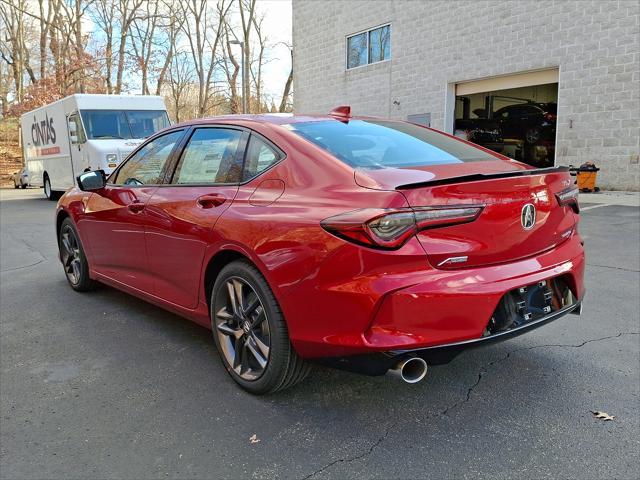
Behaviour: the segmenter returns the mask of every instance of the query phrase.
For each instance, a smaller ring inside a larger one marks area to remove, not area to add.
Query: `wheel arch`
[[[209,259],[204,272],[203,285],[206,304],[210,307],[212,290],[216,279],[223,268],[230,263],[237,260],[244,260],[254,264],[248,256],[235,249],[225,249],[217,252]]]
[[[65,210],[61,208],[57,213],[56,216],[56,237],[59,241],[60,230],[63,221],[67,218],[71,218],[71,215]]]
[[[205,302],[210,308],[211,295],[215,281],[222,269],[227,265],[234,261],[243,260],[255,267],[263,276],[272,290],[277,300],[279,296],[274,287],[269,281],[263,265],[258,261],[254,260],[250,254],[244,250],[234,245],[229,245],[219,250],[210,257],[203,271],[203,292],[205,296]]]

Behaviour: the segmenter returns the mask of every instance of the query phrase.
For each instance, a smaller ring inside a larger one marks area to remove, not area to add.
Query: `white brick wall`
[[[444,128],[445,100],[448,85],[463,81],[553,67],[560,68],[556,164],[565,165],[593,161],[600,166],[599,183],[604,188],[640,190],[640,3],[636,0],[604,1],[548,1],[526,0],[507,1],[323,0],[293,0],[294,88],[294,108],[296,112],[323,113],[340,104],[350,104],[355,113],[403,119],[409,114],[430,112],[434,128]],[[390,61],[345,71],[346,35],[388,22],[392,24]]]

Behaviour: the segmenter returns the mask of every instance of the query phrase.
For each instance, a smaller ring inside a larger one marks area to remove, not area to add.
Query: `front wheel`
[[[253,394],[266,394],[290,387],[302,380],[308,375],[310,368],[295,352],[289,339],[287,326],[273,293],[261,273],[252,265],[245,261],[235,261],[223,268],[215,282],[211,298],[211,314],[213,335],[222,362],[229,374],[241,387]]]
[[[65,218],[61,225],[58,238],[60,257],[68,283],[75,291],[88,291],[95,288],[95,282],[90,278],[88,264],[84,250],[81,243],[75,226],[70,218]]]

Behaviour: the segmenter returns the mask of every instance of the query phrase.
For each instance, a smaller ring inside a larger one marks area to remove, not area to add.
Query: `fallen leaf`
[[[615,417],[608,414],[608,413],[600,411],[591,411],[591,412],[595,417],[604,421],[610,421],[614,419]]]
[[[250,442],[252,443],[256,443],[260,442],[260,439],[258,439],[256,434],[253,434],[250,438]]]

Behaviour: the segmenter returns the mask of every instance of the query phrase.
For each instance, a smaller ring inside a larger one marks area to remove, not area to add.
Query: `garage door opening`
[[[455,117],[454,130],[456,135],[512,158],[539,168],[554,166],[558,92],[557,71],[553,71],[557,77],[555,82],[521,86],[527,80],[525,75],[515,75],[510,83],[508,78],[502,78],[496,81],[487,80],[456,86]],[[529,81],[554,79],[546,72],[535,72],[547,75],[535,75]],[[505,88],[511,83],[515,88]]]

